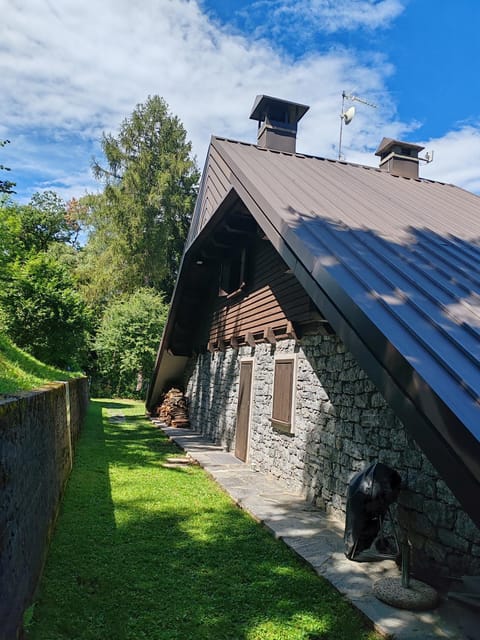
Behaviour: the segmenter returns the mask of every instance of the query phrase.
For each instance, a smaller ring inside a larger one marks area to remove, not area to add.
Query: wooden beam
[[[215,350],[214,343],[213,341],[209,341],[207,346],[207,350],[211,353],[214,353]]]
[[[256,344],[254,335],[250,332],[247,332],[245,337],[245,341],[252,347],[255,347],[255,343]]]
[[[299,340],[296,333],[292,323],[293,322],[289,321],[287,323],[287,327],[286,332],[289,338],[294,339],[298,344]]]
[[[238,350],[239,348],[239,344],[238,337],[234,336],[230,339],[230,345],[231,345],[233,349]]]
[[[273,330],[271,327],[268,327],[264,330],[263,334],[263,338],[268,342],[273,345],[275,345],[277,341]]]

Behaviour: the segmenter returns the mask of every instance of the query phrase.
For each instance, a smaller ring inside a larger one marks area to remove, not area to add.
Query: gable
[[[265,236],[260,233],[254,237],[245,254],[245,265],[244,280],[241,288],[226,295],[219,295],[213,304],[213,312],[210,320],[209,333],[209,349],[222,349],[224,344],[236,346],[261,340],[275,341],[293,334],[301,334],[303,328],[318,325],[320,318],[309,296]]]

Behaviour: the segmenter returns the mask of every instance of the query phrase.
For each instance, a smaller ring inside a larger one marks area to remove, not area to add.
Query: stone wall
[[[233,450],[240,357],[254,357],[253,401],[248,460],[254,468],[270,474],[339,518],[344,519],[348,484],[353,475],[377,460],[399,470],[404,484],[398,501],[397,517],[402,529],[407,532],[414,549],[414,561],[417,568],[439,576],[480,573],[480,532],[461,508],[457,501],[358,363],[336,336],[310,336],[303,339],[300,346],[289,340],[278,342],[275,347],[265,344],[210,354],[202,354],[192,363],[188,375],[187,393],[190,399],[191,426]],[[273,385],[274,355],[297,352],[297,381],[294,435],[286,435],[273,429],[270,423]]]
[[[71,470],[73,450],[85,415],[88,402],[88,383],[85,377],[65,383],[55,383],[36,391],[0,400],[0,620],[0,640],[11,640],[17,637],[24,609],[29,605],[42,570],[48,543],[56,518],[64,487]]]

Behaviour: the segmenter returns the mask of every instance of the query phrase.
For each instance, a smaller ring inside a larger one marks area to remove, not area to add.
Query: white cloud
[[[463,126],[457,130],[449,132],[443,137],[429,140],[422,143],[426,147],[425,151],[434,151],[433,162],[427,165],[423,165],[421,169],[421,176],[428,178],[458,185],[472,192],[480,194],[480,122],[477,126],[469,125]],[[419,155],[424,156],[424,151]]]
[[[466,125],[453,131],[447,132],[444,136],[423,141],[413,138],[416,143],[423,145],[425,149],[419,155],[424,159],[427,152],[433,152],[433,163],[420,162],[419,171],[420,177],[456,185],[480,195],[480,173],[478,167],[480,167],[480,123],[476,125]],[[362,149],[360,143],[363,136],[360,132],[360,136],[354,135],[342,147],[345,153],[345,159],[350,162],[372,166],[378,166],[379,159],[372,154],[373,148]],[[416,127],[413,123],[409,136],[402,138],[402,133],[406,132],[405,126],[400,122],[391,122],[383,131],[378,131],[377,142],[380,142],[383,135],[396,139],[412,139],[411,131]],[[366,136],[368,146],[368,141],[372,141],[370,130]]]
[[[403,12],[405,3],[397,0],[261,0],[255,4],[256,11],[262,11],[267,25],[280,21],[283,27],[287,27],[292,31],[301,28],[304,36],[305,28],[323,32],[332,33],[343,30],[349,31],[361,28],[369,30],[386,27]]]
[[[334,3],[327,0],[311,0],[312,12],[325,21],[324,28],[329,31],[332,32],[342,29],[352,30],[361,27],[372,29],[389,26],[404,10],[404,3],[397,0],[363,0],[358,1],[346,0],[338,0]]]
[[[355,124],[344,130],[344,147],[347,159],[376,164],[372,152],[384,134],[399,138],[413,127],[397,120],[395,106],[386,89],[386,81],[393,68],[381,57],[360,61],[352,51],[339,50],[322,54],[316,52],[297,60],[288,59],[266,41],[240,36],[210,20],[195,0],[83,0],[62,0],[61,4],[46,0],[12,0],[2,19],[0,46],[0,72],[2,79],[0,137],[11,139],[9,164],[20,194],[23,188],[21,180],[29,180],[35,188],[56,188],[63,196],[78,196],[95,185],[89,171],[92,155],[97,155],[102,131],[115,132],[122,120],[149,95],[160,94],[184,124],[201,166],[212,134],[255,142],[256,126],[248,117],[256,94],[265,93],[308,104],[312,107],[300,124],[298,150],[335,158],[339,130],[342,89],[351,90],[378,103],[378,109],[358,108]],[[363,0],[350,7],[350,21],[370,27],[388,23],[401,10],[402,3],[392,0],[373,3]],[[330,29],[348,26],[346,0],[334,3],[309,0],[310,9],[329,18]],[[368,18],[366,8],[375,4],[376,18]]]
[[[0,68],[2,83],[0,110],[3,115],[2,127],[16,149],[17,158],[26,172],[32,158],[40,162],[40,173],[48,166],[56,166],[57,176],[49,176],[47,180],[67,182],[66,171],[73,171],[75,176],[86,175],[92,157],[81,157],[81,144],[61,161],[65,133],[86,141],[100,138],[102,130],[115,131],[122,119],[130,114],[137,103],[145,101],[148,95],[159,94],[165,98],[173,112],[183,121],[201,165],[211,133],[255,141],[255,124],[247,118],[256,94],[268,93],[312,105],[302,137],[309,152],[328,155],[335,144],[341,91],[346,84],[364,93],[384,89],[385,67],[361,65],[348,51],[312,56],[296,62],[284,58],[267,43],[232,34],[210,21],[194,0],[171,0],[136,2],[129,0],[106,0],[102,2],[67,0],[55,4],[46,0],[13,0],[3,17]],[[44,147],[35,154],[26,143],[29,134],[42,137]],[[72,174],[72,185],[77,183]]]

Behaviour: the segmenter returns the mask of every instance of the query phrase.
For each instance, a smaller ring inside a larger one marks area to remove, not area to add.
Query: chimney
[[[258,121],[258,130],[257,143],[259,148],[263,148],[290,153],[296,153],[296,145],[297,123],[309,109],[308,106],[264,95],[257,95],[254,105],[249,118]]]
[[[380,156],[380,161],[379,166],[393,175],[410,178],[419,178],[419,160],[418,153],[425,148],[422,146],[406,142],[399,141],[389,138],[384,137],[374,155]]]

